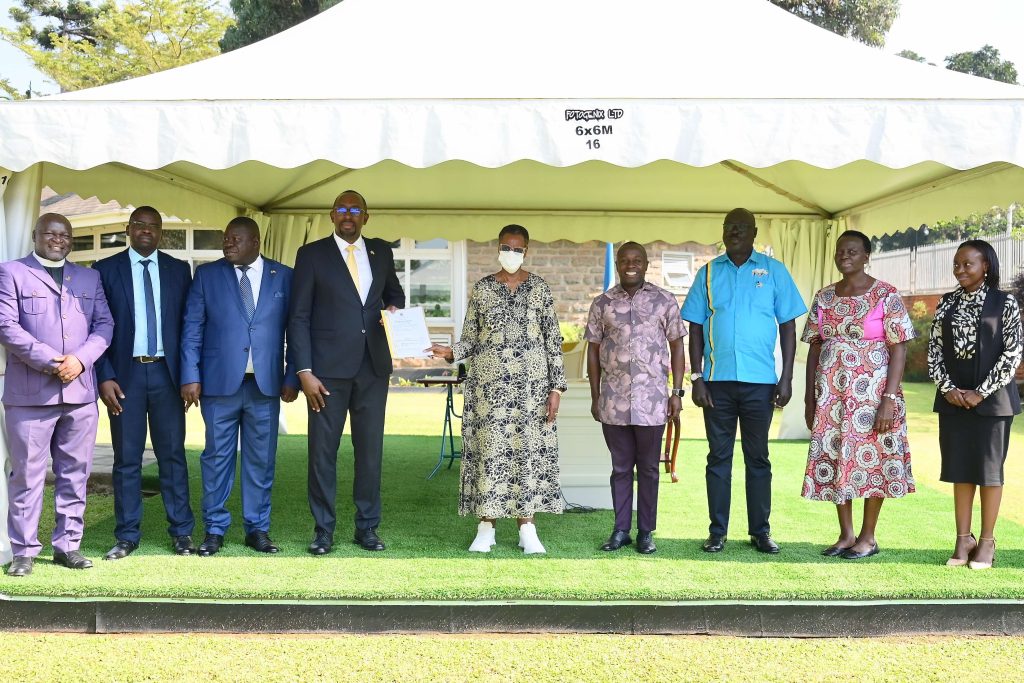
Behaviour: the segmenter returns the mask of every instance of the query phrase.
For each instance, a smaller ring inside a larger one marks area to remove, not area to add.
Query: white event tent
[[[327,210],[338,192],[352,186],[367,196],[373,218],[367,231],[377,236],[488,240],[507,222],[525,223],[536,240],[717,242],[723,213],[742,205],[756,213],[762,238],[791,269],[806,297],[832,277],[831,248],[838,231],[850,227],[877,234],[1023,198],[1024,181],[1024,89],[963,75],[885,54],[819,29],[762,0],[517,0],[348,0],[313,19],[252,46],[191,65],[125,82],[26,102],[0,102],[0,260],[25,255],[42,187],[139,205],[216,226],[243,213],[260,221],[268,254],[289,262],[299,244],[328,233]]]

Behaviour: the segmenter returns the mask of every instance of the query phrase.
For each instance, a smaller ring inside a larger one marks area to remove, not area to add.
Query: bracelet
[[[564,392],[564,390],[557,388],[553,388],[549,391],[557,393],[560,397]]]
[[[882,396],[884,398],[888,398],[894,401],[896,401],[898,398],[897,394],[893,393],[883,393]]]

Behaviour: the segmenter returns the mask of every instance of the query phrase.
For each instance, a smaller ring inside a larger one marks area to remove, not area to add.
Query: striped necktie
[[[249,322],[253,319],[256,307],[255,304],[252,285],[247,273],[250,268],[248,265],[237,266],[241,273],[239,283],[241,298],[244,310]]]

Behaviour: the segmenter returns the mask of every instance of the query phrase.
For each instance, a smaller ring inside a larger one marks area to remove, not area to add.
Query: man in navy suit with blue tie
[[[100,398],[108,409],[114,457],[113,476],[116,545],[104,556],[108,560],[123,559],[140,545],[142,512],[141,473],[148,423],[153,448],[158,464],[160,489],[175,554],[192,555],[194,518],[191,508],[184,444],[185,416],[179,393],[179,340],[184,306],[191,279],[189,264],[157,250],[162,231],[162,217],[156,209],[143,205],[132,212],[126,229],[130,248],[95,263],[115,324],[113,341],[96,367]]]
[[[223,259],[197,268],[187,303],[181,345],[181,396],[186,409],[199,403],[206,426],[206,445],[201,457],[205,535],[197,554],[210,557],[220,550],[232,519],[226,505],[234,483],[238,437],[241,430],[241,496],[246,545],[262,553],[279,552],[269,536],[271,505],[281,399],[289,403],[297,398],[299,382],[293,369],[285,364],[285,342],[292,274],[292,268],[261,256],[259,227],[250,217],[233,218],[224,232]]]

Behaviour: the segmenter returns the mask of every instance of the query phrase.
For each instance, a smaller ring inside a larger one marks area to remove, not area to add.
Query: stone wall
[[[605,243],[596,241],[580,243],[560,240],[547,243],[532,240],[524,268],[542,277],[551,286],[559,321],[583,326],[592,300],[603,291]],[[661,272],[661,254],[665,251],[694,252],[695,270],[718,254],[717,247],[690,242],[674,245],[663,242],[645,244],[650,262],[646,280],[663,287]],[[499,267],[497,260],[498,242],[494,240],[489,242],[467,242],[467,275],[470,285],[486,275],[496,272]],[[679,296],[680,305],[685,297]]]

